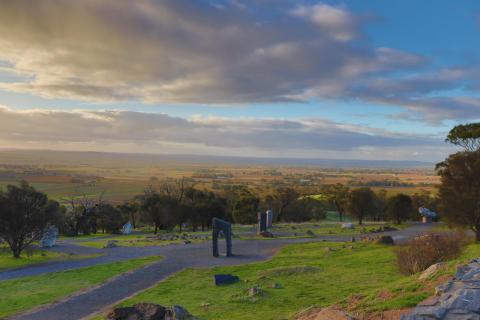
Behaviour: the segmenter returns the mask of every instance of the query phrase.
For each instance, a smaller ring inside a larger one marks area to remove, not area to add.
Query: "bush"
[[[398,247],[395,251],[398,266],[401,273],[406,274],[413,274],[424,270],[433,264],[440,262],[449,260],[458,257],[468,242],[467,238],[463,232],[455,231],[457,232],[451,232],[439,234],[430,234],[417,237],[409,241],[404,245]]]

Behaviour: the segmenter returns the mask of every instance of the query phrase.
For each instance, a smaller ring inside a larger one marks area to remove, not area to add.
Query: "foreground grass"
[[[52,252],[39,249],[29,250],[25,250],[22,255],[19,259],[14,258],[11,253],[9,249],[5,246],[0,246],[0,271],[8,269],[13,269],[23,267],[30,265],[42,263],[62,260],[81,259],[94,257],[96,255],[72,255],[61,253]]]
[[[149,257],[145,258],[137,259],[100,265],[73,270],[52,273],[43,275],[26,277],[19,279],[0,281],[0,291],[1,295],[0,304],[0,318],[8,316],[56,301],[80,290],[103,283],[112,277],[128,271],[140,268],[159,259],[159,257]]]
[[[420,282],[417,275],[405,276],[398,272],[392,247],[361,243],[350,244],[328,243],[290,244],[270,261],[248,265],[207,269],[189,269],[178,274],[126,301],[121,305],[130,305],[140,302],[152,302],[164,305],[180,304],[202,319],[224,319],[227,313],[229,319],[289,319],[297,312],[313,305],[320,307],[339,304],[356,314],[381,312],[385,310],[412,307],[425,298],[432,294],[432,286],[436,279]],[[224,273],[238,275],[243,281],[233,285],[217,287],[213,285],[213,274]],[[457,264],[472,257],[480,256],[480,245],[472,245],[465,252],[460,259],[450,262],[443,273],[447,274],[452,273]],[[262,295],[250,297],[247,290],[258,284],[264,291]]]

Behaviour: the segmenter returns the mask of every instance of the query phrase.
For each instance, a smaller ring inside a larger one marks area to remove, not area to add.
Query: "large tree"
[[[326,185],[322,187],[321,194],[325,196],[328,201],[339,214],[339,220],[343,222],[344,215],[348,207],[349,189],[346,185],[339,183],[336,184]]]
[[[6,192],[0,193],[0,238],[4,239],[8,244],[15,258],[19,258],[23,250],[34,242],[40,240],[47,228],[57,222],[61,211],[58,203],[53,201],[48,200],[46,195],[37,191],[26,182],[22,182],[20,186],[8,185]]]
[[[459,125],[453,128],[449,133],[446,139],[446,141],[459,146],[463,148],[467,151],[476,151],[480,149],[480,123],[471,123],[469,124]]]
[[[349,195],[348,204],[348,210],[351,214],[357,218],[360,225],[362,225],[363,221],[366,217],[374,215],[376,208],[376,201],[374,192],[369,188],[359,188],[351,191]]]
[[[389,218],[398,224],[401,223],[409,218],[413,209],[411,197],[407,195],[401,193],[396,195],[389,198],[387,204],[387,213]]]
[[[480,151],[463,151],[451,155],[444,161],[438,164],[436,168],[441,178],[441,183],[438,190],[438,197],[439,201],[438,206],[443,218],[450,224],[469,228],[475,232],[477,241],[480,241]]]

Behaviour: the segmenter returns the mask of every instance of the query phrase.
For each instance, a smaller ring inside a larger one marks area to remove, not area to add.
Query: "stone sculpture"
[[[267,210],[266,213],[267,224],[267,228],[269,228],[273,227],[273,211],[271,210]]]
[[[218,257],[219,255],[218,240],[220,232],[222,232],[225,238],[226,242],[226,256],[228,257],[233,255],[232,250],[232,237],[231,224],[228,222],[217,218],[213,218],[212,223],[213,230],[212,235],[213,256]]]
[[[267,231],[267,215],[268,214],[259,212],[258,215],[258,234],[260,234]]]
[[[131,234],[132,230],[132,228],[133,228],[131,223],[129,222],[127,222],[122,228],[122,234],[126,235]]]
[[[47,228],[40,241],[41,247],[51,247],[55,246],[59,232],[58,228],[56,226],[52,225]]]

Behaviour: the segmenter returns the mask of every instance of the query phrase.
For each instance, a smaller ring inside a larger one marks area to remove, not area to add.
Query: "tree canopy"
[[[453,128],[449,133],[446,139],[446,141],[451,143],[463,147],[467,151],[475,151],[480,149],[480,123],[469,123],[471,124],[458,125]]]
[[[450,155],[446,160],[438,164],[436,168],[441,178],[441,185],[439,186],[438,195],[439,201],[438,206],[443,218],[450,224],[458,226],[467,227],[474,231],[476,234],[477,241],[480,241],[480,151],[471,152],[465,151]]]
[[[45,194],[37,191],[26,182],[21,182],[20,186],[8,185],[6,192],[0,193],[0,238],[4,239],[8,244],[15,258],[19,258],[22,251],[34,242],[40,240],[47,228],[58,221],[58,216],[60,209],[58,202],[49,200]]]

